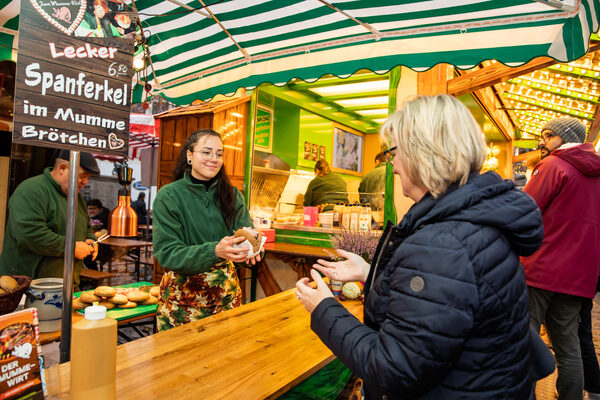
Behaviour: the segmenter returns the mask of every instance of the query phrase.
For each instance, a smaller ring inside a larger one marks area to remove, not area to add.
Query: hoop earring
[[[189,166],[190,165],[192,164],[192,160],[190,159],[189,158],[187,162]]]

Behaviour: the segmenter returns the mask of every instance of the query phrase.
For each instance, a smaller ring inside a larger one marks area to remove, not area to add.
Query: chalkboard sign
[[[95,5],[93,9],[86,7],[87,0],[21,0],[15,98],[13,142],[40,146],[128,156],[129,121],[134,40],[132,36],[131,19],[126,13],[115,13],[101,5]],[[79,34],[86,37],[75,37]]]

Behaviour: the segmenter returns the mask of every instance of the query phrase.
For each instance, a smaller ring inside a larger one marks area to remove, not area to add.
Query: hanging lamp
[[[128,167],[126,162],[117,168],[118,180],[121,187],[118,192],[118,205],[109,213],[109,235],[115,237],[137,237],[137,232],[138,218],[136,213],[131,206],[131,195],[129,187],[132,181],[132,168]]]

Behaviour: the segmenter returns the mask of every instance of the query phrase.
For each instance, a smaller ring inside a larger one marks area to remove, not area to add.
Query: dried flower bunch
[[[333,248],[341,249],[359,255],[366,261],[370,263],[373,259],[376,248],[379,241],[379,237],[370,231],[361,231],[342,229],[341,233],[337,233],[330,236],[330,242]]]

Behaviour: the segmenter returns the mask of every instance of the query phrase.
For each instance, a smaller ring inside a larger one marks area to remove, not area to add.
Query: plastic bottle
[[[343,205],[342,207],[341,226],[345,229],[349,229],[350,225],[350,211],[351,207],[347,205]]]
[[[334,207],[333,214],[333,221],[332,226],[335,228],[339,228],[341,225],[341,215],[343,208],[344,207],[340,204],[342,203],[337,203]]]
[[[93,305],[85,309],[85,318],[74,324],[72,328],[70,382],[70,397],[74,400],[83,400],[96,399],[111,400],[116,398],[116,356],[117,334],[117,324],[116,320],[106,317],[106,310],[104,306]]]
[[[343,282],[335,280],[331,280],[331,289],[332,293],[334,296],[338,296],[342,293],[343,283]]]
[[[350,224],[349,229],[354,231],[358,230],[359,226],[359,219],[361,207],[358,203],[356,203],[350,207]]]
[[[359,219],[359,230],[366,231],[370,230],[371,220],[371,209],[369,205],[368,204],[366,205],[361,207],[361,209]]]

